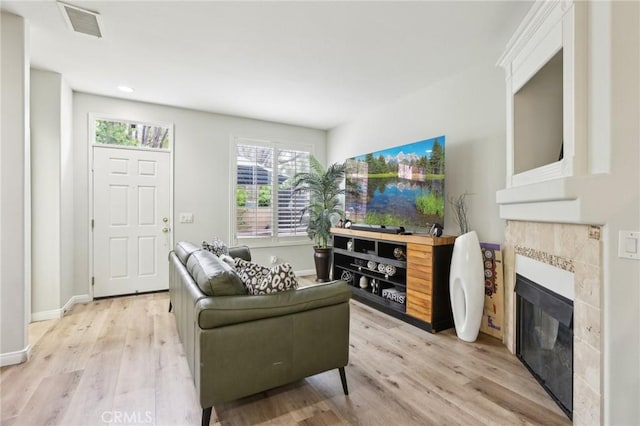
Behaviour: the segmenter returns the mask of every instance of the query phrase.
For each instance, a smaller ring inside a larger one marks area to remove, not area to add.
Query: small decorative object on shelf
[[[349,240],[348,242],[347,240],[347,250],[349,251],[353,251],[353,240]]]
[[[377,263],[375,261],[371,260],[367,262],[367,266],[369,270],[375,271],[377,267]]]
[[[364,289],[368,287],[368,278],[365,276],[361,276],[360,281],[359,279],[359,284],[360,288]]]
[[[385,273],[386,267],[386,265],[382,263],[381,262],[378,266],[378,272],[383,273]]]
[[[396,247],[395,249],[394,247],[393,253],[394,257],[398,260],[402,260],[406,258],[406,255],[402,247]]]
[[[395,266],[391,265],[386,265],[385,270],[386,275],[391,276],[395,275],[396,271],[396,270]]]
[[[353,277],[351,272],[349,271],[343,271],[341,275],[341,280],[345,281],[348,283],[350,283],[352,281]]]
[[[372,293],[378,294],[379,282],[375,279],[373,279],[371,283],[372,289]]]
[[[402,292],[394,288],[389,288],[387,289],[383,289],[382,292],[382,297],[393,301],[401,304],[405,304],[406,298],[406,292]]]

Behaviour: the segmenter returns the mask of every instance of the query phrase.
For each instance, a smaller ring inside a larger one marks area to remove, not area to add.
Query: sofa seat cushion
[[[246,261],[240,258],[236,258],[235,263],[236,269],[249,294],[254,295],[259,295],[270,294],[283,291],[294,290],[298,288],[298,283],[291,264],[285,263],[269,268],[261,265]]]
[[[247,297],[235,296],[220,298],[201,298],[196,304],[196,322],[201,329],[209,329],[263,319],[282,316],[348,302],[351,296],[351,288],[343,281],[336,281],[307,287],[292,291],[279,292],[274,294]]]
[[[193,252],[201,250],[202,248],[190,242],[186,241],[181,241],[176,244],[174,251],[179,259],[183,265],[187,265],[188,259]]]
[[[231,267],[209,251],[204,250],[200,250],[192,253],[187,262],[187,269],[202,292],[209,296],[219,296],[246,295],[246,291],[242,282],[236,273]]]

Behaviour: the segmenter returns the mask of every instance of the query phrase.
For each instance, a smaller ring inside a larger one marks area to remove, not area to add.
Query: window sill
[[[253,239],[236,239],[235,245],[245,245],[252,249],[267,248],[274,248],[294,246],[313,246],[313,242],[307,238],[297,240],[281,240],[277,241],[271,240],[264,241]]]

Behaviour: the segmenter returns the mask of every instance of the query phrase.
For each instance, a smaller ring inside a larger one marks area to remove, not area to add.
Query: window
[[[257,239],[275,241],[307,237],[305,224],[300,221],[301,213],[309,198],[309,194],[301,193],[294,194],[291,187],[291,179],[297,172],[309,172],[310,146],[298,146],[294,149],[288,146],[271,142],[246,139],[236,139],[233,150],[236,164],[235,174],[232,178],[235,215],[234,234],[237,240]]]
[[[157,149],[167,150],[170,148],[171,130],[171,126],[167,126],[147,124],[133,121],[105,119],[95,119],[95,144],[106,145],[112,145],[118,147]]]

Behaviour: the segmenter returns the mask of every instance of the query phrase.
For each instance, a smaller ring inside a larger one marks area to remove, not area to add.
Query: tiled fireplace
[[[516,353],[516,296],[514,292],[516,281],[516,264],[526,263],[529,267],[537,265],[549,265],[570,275],[573,284],[573,424],[600,424],[602,419],[601,386],[602,354],[601,331],[601,301],[602,287],[600,227],[585,225],[559,224],[518,221],[508,221],[505,233],[504,262],[505,274],[505,343],[511,352]],[[516,257],[521,261],[516,263]]]

